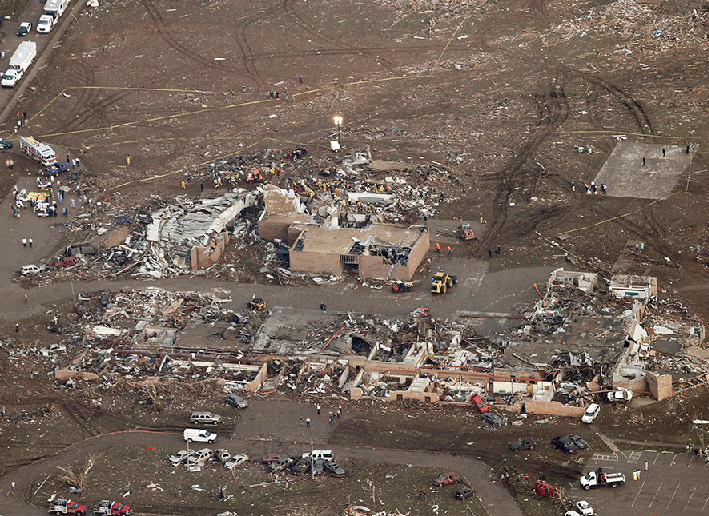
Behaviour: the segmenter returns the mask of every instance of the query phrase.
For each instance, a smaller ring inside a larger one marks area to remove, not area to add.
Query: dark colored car
[[[26,36],[28,35],[32,28],[32,23],[30,22],[22,22],[19,26],[17,32],[17,36],[21,37]]]
[[[248,403],[244,399],[239,396],[235,394],[228,394],[225,399],[225,404],[229,405],[238,409],[243,409],[247,407]]]
[[[321,459],[317,459],[313,461],[312,462],[311,467],[313,475],[319,475],[323,473],[325,469],[324,468],[324,461]]]
[[[11,141],[0,138],[0,149],[4,150],[8,150],[13,148],[14,144]]]
[[[524,437],[526,438],[521,438],[509,444],[509,448],[511,451],[528,450],[533,450],[536,443],[535,439],[531,437]]]
[[[575,445],[578,449],[583,449],[587,448],[588,444],[585,440],[578,436],[574,434],[568,435],[568,439],[571,439]]]
[[[456,491],[455,498],[461,500],[466,499],[474,495],[474,490],[468,487],[464,487],[464,488],[459,489]]]
[[[294,475],[298,475],[307,473],[310,469],[311,461],[309,458],[301,458],[296,464],[292,466],[291,471]]]
[[[70,168],[69,163],[65,162],[55,162],[51,167],[46,167],[43,171],[43,175],[46,176],[58,175],[66,171]]]
[[[558,449],[568,454],[574,453],[578,448],[572,439],[565,437],[557,436],[552,439],[552,444]]]
[[[443,486],[458,482],[460,481],[459,476],[454,472],[448,472],[437,477],[433,479],[433,484],[436,486]]]
[[[486,413],[481,416],[483,420],[493,426],[501,426],[503,425],[503,421],[500,417],[495,414],[487,413]]]
[[[335,476],[345,476],[345,471],[338,463],[334,462],[325,462],[324,465],[326,471],[331,474]]]

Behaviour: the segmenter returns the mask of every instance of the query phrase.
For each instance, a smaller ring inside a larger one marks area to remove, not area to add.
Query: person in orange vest
[[[449,256],[452,252],[452,250],[450,246],[447,246],[447,253]]]
[[[441,247],[439,243],[437,243],[436,246],[436,253],[440,253]]]

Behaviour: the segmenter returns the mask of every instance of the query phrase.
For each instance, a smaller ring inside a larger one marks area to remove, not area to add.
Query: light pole
[[[337,128],[338,132],[338,143],[341,139],[341,127],[343,123],[343,117],[339,115],[333,117],[333,119],[334,123]]]

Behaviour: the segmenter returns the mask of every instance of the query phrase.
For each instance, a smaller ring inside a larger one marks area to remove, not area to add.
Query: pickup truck
[[[598,470],[589,472],[580,479],[580,484],[585,490],[589,490],[591,487],[602,486],[610,486],[614,488],[620,484],[625,482],[625,475],[622,473],[605,473],[599,468]]]

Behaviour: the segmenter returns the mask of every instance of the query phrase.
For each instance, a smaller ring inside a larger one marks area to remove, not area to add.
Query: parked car
[[[225,463],[225,467],[230,470],[234,468],[243,464],[248,461],[248,455],[243,454],[233,455],[230,461]]]
[[[577,502],[576,506],[581,515],[586,516],[593,516],[594,514],[594,510],[592,506],[586,501],[581,501]]]
[[[572,439],[567,437],[555,436],[551,441],[552,445],[558,449],[568,454],[574,453],[578,448]]]
[[[232,455],[225,449],[217,449],[215,450],[214,451],[214,458],[220,462],[225,463],[229,461],[232,457]]]
[[[188,442],[203,442],[212,443],[217,440],[217,434],[212,433],[206,430],[196,429],[188,429],[190,428],[184,430],[183,435],[183,439]]]
[[[19,26],[17,32],[17,36],[22,37],[28,35],[32,28],[32,23],[30,22],[22,22]]]
[[[228,394],[225,399],[225,404],[229,405],[238,409],[243,409],[247,407],[248,403],[244,399],[239,396],[235,394]]]
[[[13,148],[14,145],[13,142],[2,138],[0,138],[0,149],[4,150],[8,150]]]
[[[509,444],[509,448],[511,451],[528,450],[533,450],[536,443],[535,439],[531,437],[524,437],[526,438],[521,438]]]
[[[461,481],[459,477],[456,472],[448,472],[437,477],[433,479],[433,485],[438,486],[444,486]]]
[[[582,415],[581,421],[588,424],[592,423],[598,415],[600,410],[600,406],[595,403],[591,403],[586,409],[583,416]]]
[[[311,466],[312,473],[315,475],[319,475],[323,473],[324,471],[324,461],[321,459],[316,459],[312,461]]]
[[[276,454],[269,454],[262,457],[261,463],[265,464],[269,464],[281,458],[281,456]]]
[[[308,472],[310,468],[311,460],[308,458],[302,458],[296,462],[291,468],[291,472],[296,475],[304,474]]]
[[[489,413],[485,413],[480,417],[486,422],[493,426],[501,426],[503,425],[503,421],[500,417],[495,414]]]
[[[327,461],[324,463],[324,467],[327,472],[335,476],[345,476],[345,470],[336,462]]]
[[[213,424],[217,424],[222,420],[220,415],[205,411],[195,411],[191,413],[190,420],[192,423]]]
[[[588,444],[586,441],[577,435],[573,434],[571,434],[567,437],[572,440],[575,445],[578,449],[583,449],[587,448]]]
[[[462,488],[461,488],[456,491],[455,498],[461,500],[466,499],[474,495],[474,490],[468,487],[464,487]]]
[[[564,516],[581,516],[579,513],[573,510],[569,510],[571,511],[567,511]]]
[[[290,467],[294,464],[294,459],[289,457],[285,457],[274,460],[270,463],[268,467],[270,472],[274,472],[281,471]]]

